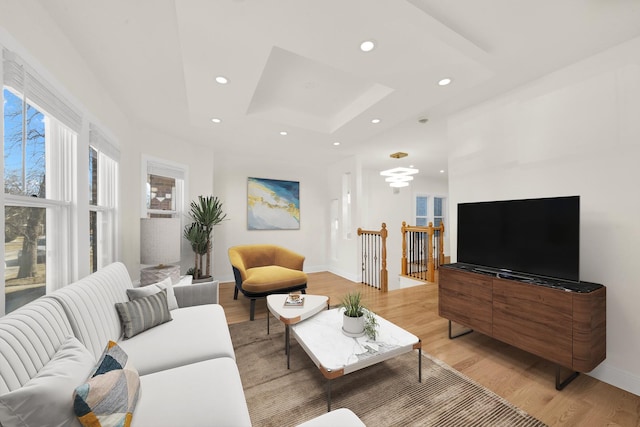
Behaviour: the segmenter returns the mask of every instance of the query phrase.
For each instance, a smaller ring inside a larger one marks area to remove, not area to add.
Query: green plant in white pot
[[[341,302],[340,307],[344,308],[343,319],[343,331],[346,335],[356,337],[366,335],[370,338],[375,340],[377,333],[377,322],[374,314],[362,304],[362,294],[359,292],[345,294]]]

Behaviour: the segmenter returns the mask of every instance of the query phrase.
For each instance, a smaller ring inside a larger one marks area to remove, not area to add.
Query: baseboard
[[[631,373],[615,367],[610,366],[603,362],[602,364],[588,374],[587,375],[614,386],[634,394],[640,396],[640,376]]]
[[[355,282],[360,283],[360,281],[359,277],[355,274],[350,273],[345,271],[343,271],[333,268],[329,268],[325,270],[324,270],[342,277],[348,280]]]
[[[304,269],[305,272],[308,273],[324,272],[328,271],[328,266],[324,265],[318,265],[316,266],[305,266]]]
[[[235,282],[235,279],[233,275],[217,275],[217,273],[214,277],[214,279],[219,281],[220,283]]]
[[[398,278],[398,289],[402,289],[416,286],[425,285],[429,283],[424,281],[423,281],[400,275]]]

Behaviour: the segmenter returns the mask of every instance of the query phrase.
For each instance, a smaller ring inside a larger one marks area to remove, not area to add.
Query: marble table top
[[[327,296],[305,294],[301,295],[304,299],[304,305],[300,307],[289,307],[283,306],[288,295],[286,294],[272,294],[267,296],[267,306],[270,312],[281,321],[286,324],[294,324],[306,319],[327,308],[328,300]]]
[[[371,340],[366,336],[355,338],[346,336],[342,331],[343,309],[334,309],[323,311],[304,321],[291,326],[291,330],[296,340],[328,379],[334,378],[363,368],[413,350],[421,346],[419,338],[376,314],[376,318],[379,325],[376,340]]]

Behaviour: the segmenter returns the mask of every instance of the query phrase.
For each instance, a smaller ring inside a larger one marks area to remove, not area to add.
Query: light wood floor
[[[640,397],[604,383],[586,375],[581,375],[562,391],[555,391],[555,365],[544,360],[475,332],[457,339],[449,340],[447,332],[448,322],[438,316],[438,285],[430,284],[383,293],[368,286],[352,282],[327,272],[309,274],[308,294],[329,295],[331,304],[339,304],[342,295],[352,290],[361,290],[367,306],[378,314],[409,331],[422,339],[424,351],[446,363],[551,426],[640,426]],[[240,294],[237,300],[233,300],[233,283],[222,283],[220,287],[220,299],[230,324],[249,320],[249,300]],[[256,322],[266,322],[266,300],[258,300],[256,307]]]

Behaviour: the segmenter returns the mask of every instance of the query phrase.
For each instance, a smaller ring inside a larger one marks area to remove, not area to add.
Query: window
[[[147,194],[147,198],[148,202],[147,207],[149,211],[154,211],[149,214],[149,217],[161,217],[172,218],[176,213],[175,201],[176,189],[176,180],[175,178],[152,174],[148,174],[147,181],[149,190]]]
[[[423,195],[417,195],[415,202],[415,222],[416,226],[428,226],[430,221],[436,227],[445,222],[445,227],[447,226],[446,221],[446,213],[445,211],[446,199],[442,197]],[[439,232],[435,232],[437,237]]]
[[[44,294],[46,289],[46,222],[47,210],[45,206],[29,198],[46,198],[45,116],[20,95],[4,87],[3,92],[4,114],[4,187],[6,195],[13,195],[5,203],[5,303],[7,313],[22,305],[22,300],[30,300]]]
[[[70,274],[69,239],[71,209],[74,199],[69,191],[74,172],[72,163],[77,141],[77,133],[81,126],[81,116],[43,83],[38,74],[23,63],[20,57],[3,48],[2,76],[3,88],[3,151],[5,166],[3,176],[4,190],[5,238],[4,255],[5,261],[4,294],[5,298],[4,311],[9,312],[47,292],[69,282]]]
[[[5,222],[5,276],[4,280],[5,302],[5,312],[9,312],[69,281],[69,257],[61,255],[69,253],[69,216],[72,199],[67,191],[72,171],[70,166],[77,139],[77,134],[38,105],[26,95],[11,86],[10,80],[3,88],[3,121],[4,131],[3,146],[5,165],[3,178],[5,194],[4,200]]]
[[[142,217],[153,218],[170,218],[174,217],[181,218],[184,202],[186,166],[181,165],[162,160],[144,156],[143,161],[143,170],[147,171],[143,188],[145,204],[143,208]]]
[[[438,197],[434,197],[434,208],[433,221],[433,225],[437,227],[441,225],[444,221],[445,216],[444,215],[444,198]],[[439,236],[440,231],[436,231],[436,236]]]
[[[118,151],[95,125],[90,124],[89,147],[89,254],[90,272],[93,272],[117,260],[117,215],[118,163],[119,155]]]
[[[2,84],[3,106],[0,121],[4,159],[3,181],[4,185],[3,205],[5,226],[5,243],[4,247],[5,273],[0,297],[4,292],[4,305],[0,303],[0,314],[9,312],[44,294],[71,283],[90,269],[84,262],[88,244],[91,272],[116,259],[117,162],[119,157],[117,149],[93,125],[83,126],[83,116],[15,53],[2,48],[2,62],[0,66],[0,80]],[[89,195],[86,185],[88,179]]]
[[[428,220],[427,222],[428,217],[427,213],[428,201],[428,197],[424,196],[416,196],[416,217],[415,226],[428,226]]]

